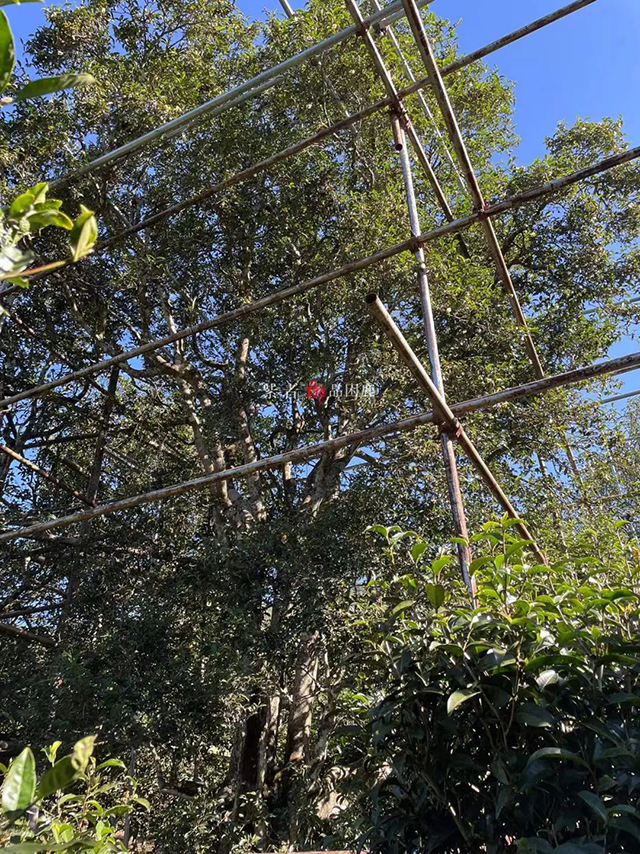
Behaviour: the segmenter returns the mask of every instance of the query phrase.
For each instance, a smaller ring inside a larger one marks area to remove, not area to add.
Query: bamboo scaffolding
[[[393,101],[391,112],[392,131],[396,149],[399,153],[412,236],[420,235],[421,229],[414,187],[412,168],[406,145],[406,135],[410,139],[417,156],[449,221],[453,221],[453,214],[417,134],[412,126],[404,103],[399,97],[395,85],[369,30],[365,25],[356,0],[345,0],[350,13],[369,52],[389,98]],[[418,245],[413,253],[416,261],[418,287],[421,300],[424,331],[434,385],[444,397],[444,392],[439,353],[423,247]],[[444,431],[441,435],[441,447],[450,506],[456,536],[468,541],[468,534],[464,506],[460,486],[454,447],[451,439]],[[471,560],[469,547],[459,543],[457,549],[458,559],[462,576],[470,596],[472,605],[476,604],[475,583],[468,568]]]
[[[443,117],[449,138],[459,163],[476,211],[481,212],[486,209],[486,203],[478,182],[454,112],[451,104],[418,8],[414,0],[402,0],[403,5],[420,54],[427,71],[433,91]],[[507,265],[492,224],[489,219],[481,219],[481,225],[489,250],[519,327],[522,331],[525,347],[538,377],[544,377],[543,369]]]
[[[75,179],[115,160],[119,159],[177,129],[182,129],[199,117],[206,115],[214,116],[252,97],[260,91],[264,91],[264,84],[272,83],[285,72],[324,52],[351,37],[357,30],[355,26],[350,26],[336,33],[289,58],[269,68],[247,81],[217,96],[182,115],[152,130],[129,142],[98,157],[76,170],[50,182],[50,187],[54,188],[65,182]],[[395,1],[381,10],[367,17],[366,22],[369,26],[378,23],[382,25],[392,22],[404,16],[400,0]],[[418,4],[421,8],[434,0],[418,0]]]
[[[431,402],[439,428],[459,444],[463,452],[472,464],[496,500],[511,518],[519,520],[519,515],[457,418],[404,337],[401,331],[376,294],[369,294],[366,299],[369,310],[386,333],[390,341],[417,381],[419,386],[426,394]],[[523,521],[518,521],[516,526],[522,537],[530,542],[531,547],[539,561],[543,564],[547,563],[546,557]]]
[[[625,152],[606,158],[597,163],[571,173],[488,206],[482,211],[478,211],[379,251],[303,282],[272,293],[260,299],[142,345],[48,382],[0,400],[0,410],[24,400],[39,396],[55,388],[102,371],[112,366],[155,350],[226,323],[239,320],[255,312],[280,303],[352,273],[360,271],[407,251],[415,251],[416,247],[459,232],[479,221],[527,204],[542,197],[551,195],[588,178],[640,158],[640,145]]]
[[[219,182],[215,185],[197,194],[154,214],[96,245],[96,251],[106,250],[129,236],[153,226],[191,207],[199,204],[223,191],[255,176],[339,132],[391,106],[393,102],[391,97],[386,97],[339,121],[255,164]],[[445,66],[440,72],[443,77],[451,74],[541,28],[550,24],[597,0],[579,0],[505,36],[466,55]],[[400,100],[430,85],[429,77],[425,76],[405,88],[398,90],[397,95]],[[11,289],[7,288],[3,293],[8,294]]]
[[[431,410],[391,423],[387,423],[310,445],[198,478],[127,498],[88,510],[0,534],[0,542],[6,542],[25,537],[32,537],[54,529],[128,509],[144,504],[165,500],[195,490],[205,489],[216,483],[278,468],[288,463],[299,463],[348,446],[358,445],[396,433],[406,432],[425,425],[437,423],[438,417]],[[538,394],[550,389],[586,381],[601,376],[619,374],[640,368],[640,352],[575,369],[460,403],[451,405],[450,411],[457,417]]]
[[[424,333],[430,363],[431,379],[444,400],[445,396],[437,337],[423,247],[419,245],[414,253],[417,271],[417,279],[421,302]],[[441,447],[454,530],[456,536],[468,542],[468,533],[465,510],[460,485],[455,452],[451,436],[446,432],[441,432]],[[392,113],[391,118],[395,147],[399,154],[407,202],[411,232],[413,236],[419,235],[421,229],[413,181],[412,169],[400,116]],[[469,570],[471,559],[469,546],[459,542],[457,546],[458,560],[462,576],[474,606],[476,602],[476,591],[475,582]]]

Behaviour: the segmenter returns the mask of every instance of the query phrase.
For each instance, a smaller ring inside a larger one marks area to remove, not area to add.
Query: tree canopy
[[[497,509],[469,464],[459,461],[469,528],[485,534],[472,545],[483,587],[481,612],[496,621],[467,653],[470,612],[453,563],[437,564],[453,535],[437,432],[430,426],[341,450],[1,547],[0,619],[32,637],[0,635],[0,741],[7,756],[62,738],[66,747],[93,731],[104,757],[136,755],[135,774],[153,809],[135,819],[136,849],[179,852],[336,848],[365,843],[369,849],[451,851],[482,838],[504,851],[516,835],[536,837],[550,794],[531,798],[526,817],[517,795],[524,774],[527,793],[553,770],[553,786],[598,815],[589,781],[538,752],[539,728],[565,734],[571,718],[600,715],[621,761],[595,775],[617,780],[613,807],[634,802],[637,676],[621,639],[604,651],[602,637],[615,631],[635,641],[638,515],[637,404],[622,415],[567,387],[469,416],[465,426],[549,554],[552,569],[542,580],[522,542],[511,552],[520,605],[508,597],[507,527],[482,528]],[[98,249],[3,299],[2,386],[4,397],[304,281],[409,237],[403,177],[385,110],[127,239],[108,242],[128,227],[230,177],[386,95],[371,59],[356,36],[282,76],[276,85],[233,109],[202,119],[90,174],[72,178],[80,165],[177,116],[351,23],[340,0],[312,0],[290,19],[247,20],[229,0],[89,0],[78,7],[50,8],[9,94],[31,74],[57,76],[81,70],[96,83],[40,101],[18,100],[0,114],[0,195],[7,206],[26,189],[72,174],[52,190],[69,216],[95,211]],[[186,480],[423,411],[428,404],[364,307],[364,295],[374,290],[394,312],[415,352],[427,363],[413,256],[403,253],[266,310],[186,339],[2,411],[2,443],[15,454],[0,456],[3,525],[11,528]],[[544,368],[549,374],[600,359],[638,319],[638,309],[620,302],[639,283],[640,167],[631,162],[493,219]],[[523,342],[479,228],[470,228],[463,240],[445,236],[424,246],[447,397],[458,402],[534,379]],[[447,76],[447,88],[486,198],[494,202],[623,151],[628,145],[621,119],[560,124],[540,158],[525,166],[515,163],[514,90],[492,65],[477,62]],[[406,104],[456,216],[472,211],[441,140],[445,129],[428,87],[429,120],[413,95]],[[545,634],[555,622],[576,634],[548,642],[560,664],[550,700],[536,664],[521,683],[489,643],[518,645],[518,662],[544,656]],[[493,774],[503,788],[497,808],[487,806],[497,789],[477,793],[463,833],[453,818],[469,774]],[[65,229],[45,229],[26,238],[35,264],[68,256]],[[429,12],[424,20],[442,66],[459,56],[455,25]],[[445,221],[429,183],[416,165],[416,191],[424,231]],[[463,661],[489,675],[483,700],[499,708],[486,733],[474,681],[462,678]],[[589,839],[581,813],[570,813],[548,835],[550,847],[578,836]],[[584,757],[599,731],[586,725],[551,747]],[[385,30],[374,36],[398,86],[411,82]],[[610,832],[624,851],[639,823],[620,809]],[[451,777],[429,788],[425,767],[453,756]],[[406,23],[393,27],[417,74],[421,61]],[[602,699],[620,676],[624,667],[624,698],[611,710]],[[17,453],[56,478],[57,485],[15,460]],[[504,767],[491,769],[490,753],[501,738]],[[448,719],[444,684],[462,708]],[[434,752],[428,761],[421,727],[434,732]],[[467,756],[463,727],[482,745]],[[390,541],[392,524],[414,538]],[[307,396],[312,380],[326,393]]]

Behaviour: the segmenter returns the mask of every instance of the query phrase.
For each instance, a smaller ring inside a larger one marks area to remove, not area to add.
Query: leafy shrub
[[[37,781],[35,756],[28,746],[14,759],[9,767],[0,766],[4,776],[2,787],[2,809],[4,824],[0,826],[0,845],[7,854],[34,854],[47,851],[62,851],[77,852],[90,850],[100,854],[127,850],[122,838],[122,827],[117,824],[137,806],[149,807],[148,801],[136,795],[136,782],[124,773],[125,765],[120,759],[109,759],[98,764],[93,756],[95,736],[89,736],[77,742],[71,754],[56,761],[59,741],[42,751],[50,766]]]
[[[387,538],[386,553],[394,563],[392,577],[369,582],[380,621],[361,621],[379,671],[390,673],[384,698],[369,712],[369,760],[378,768],[367,848],[388,852],[561,852],[565,854],[600,854],[640,850],[640,729],[637,713],[640,701],[638,614],[638,568],[632,560],[568,559],[548,567],[527,562],[527,543],[510,535],[511,520],[489,523],[472,539],[488,552],[472,562],[478,586],[478,607],[472,608],[449,555],[426,564],[426,544],[415,534],[373,526]],[[413,542],[408,556],[402,550],[410,537]]]

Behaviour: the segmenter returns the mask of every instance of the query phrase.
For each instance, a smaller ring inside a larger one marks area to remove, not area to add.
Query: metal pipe
[[[68,180],[77,178],[106,164],[122,157],[157,139],[176,128],[185,126],[201,116],[208,114],[217,114],[258,93],[252,91],[262,84],[342,42],[357,32],[356,26],[352,25],[315,44],[295,55],[269,68],[247,81],[223,93],[180,116],[99,157],[70,173],[50,182],[50,187],[53,188]],[[371,15],[365,20],[368,27],[378,22],[382,26],[404,16],[400,0],[396,0],[381,11]],[[434,0],[418,0],[419,7],[423,7]]]
[[[398,353],[416,379],[420,387],[427,395],[431,402],[441,430],[445,431],[460,444],[463,451],[502,508],[511,518],[519,519],[519,515],[453,412],[425,369],[407,342],[399,328],[375,293],[367,296],[366,300],[369,310],[384,330]],[[523,538],[530,541],[532,549],[540,562],[546,564],[546,557],[523,522],[519,520],[516,526]]]
[[[393,107],[403,116],[409,138],[416,152],[417,157],[432,187],[438,201],[443,210],[448,221],[453,221],[454,217],[447,199],[424,149],[423,145],[410,121],[406,108],[401,98],[368,27],[365,23],[358,6],[355,0],[345,0],[347,6],[360,35],[365,43]]]
[[[290,463],[298,463],[349,446],[362,444],[395,433],[405,432],[430,424],[436,423],[438,419],[431,410],[394,422],[375,426],[364,430],[299,448],[294,450],[154,491],[134,496],[84,512],[44,522],[25,528],[0,534],[0,543],[18,538],[35,536],[44,532],[88,519],[107,515],[147,503],[159,501],[194,490],[205,489],[216,483],[277,468]],[[457,417],[541,393],[549,389],[589,380],[599,376],[617,374],[640,368],[640,352],[576,369],[497,392],[487,396],[452,405],[450,410]]]
[[[459,174],[457,165],[454,160],[441,132],[436,123],[422,90],[418,90],[417,94],[424,114],[426,118],[431,124],[434,132],[453,170],[453,173],[463,192],[466,192],[466,186]],[[417,79],[410,64],[405,55],[402,49],[399,41],[392,27],[390,25],[385,28],[385,34],[389,37],[400,60],[407,76],[412,83],[415,83]],[[382,9],[378,0],[373,0],[375,8],[378,10]]]
[[[108,248],[123,239],[203,201],[225,189],[250,178],[340,131],[346,129],[391,105],[392,99],[387,97],[349,116],[248,168],[189,198],[151,216],[98,244],[95,251]],[[546,25],[596,0],[579,0],[566,7],[542,18],[445,66],[441,72],[443,77],[460,69],[529,33]],[[409,86],[398,91],[398,96],[401,100],[429,85],[429,78],[425,76]],[[19,289],[15,286],[0,293],[0,297],[4,294],[8,295],[12,291]],[[444,205],[448,204],[445,197],[438,199],[444,210]],[[258,94],[257,89],[251,91],[250,96]],[[239,103],[247,98],[244,97],[228,107]]]
[[[614,396],[597,401],[595,402],[599,405],[607,404],[615,402],[634,397],[640,395],[640,390],[636,390],[630,392],[624,393]]]
[[[418,245],[414,253],[417,269],[417,277],[422,309],[423,324],[433,383],[444,398],[445,396],[438,345],[423,247]],[[441,447],[451,510],[456,537],[469,541],[464,504],[460,487],[455,451],[451,437],[445,432],[441,433]],[[416,237],[421,230],[411,166],[400,117],[392,112],[391,117],[393,133],[401,165],[409,215],[411,234]],[[476,591],[475,582],[469,570],[471,559],[469,546],[458,542],[457,547],[458,559],[462,576],[474,606],[476,605]]]
[[[480,188],[465,144],[439,70],[415,0],[402,0],[405,11],[437,101],[441,111],[449,137],[474,204],[474,210],[481,212],[487,207]],[[486,238],[489,250],[497,269],[503,288],[509,299],[513,313],[523,334],[525,347],[538,377],[544,377],[544,372],[504,257],[491,222],[483,218],[481,225]]]
[[[510,44],[595,2],[597,0],[577,0],[563,7],[519,28],[512,32],[452,62],[442,72],[443,76],[450,74]]]
[[[474,213],[437,227],[427,232],[369,255],[365,258],[347,263],[341,267],[296,285],[275,292],[258,300],[158,339],[30,389],[0,400],[1,409],[25,399],[31,398],[63,385],[104,370],[114,365],[223,324],[240,319],[254,312],[279,303],[354,272],[361,270],[406,251],[415,251],[415,247],[461,231],[485,217],[491,217],[564,189],[587,178],[639,158],[640,150],[639,146],[628,151],[606,158],[598,163],[561,177],[488,206],[484,211]]]
[[[636,296],[638,297],[633,297],[616,302],[612,304],[611,308],[619,308],[624,309],[633,304],[640,302],[640,296]],[[584,311],[584,314],[589,314],[598,312],[609,307],[605,306],[595,306]]]

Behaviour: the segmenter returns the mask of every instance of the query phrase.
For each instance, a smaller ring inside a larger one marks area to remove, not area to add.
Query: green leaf
[[[572,752],[555,747],[546,747],[538,750],[529,756],[527,763],[527,765],[531,764],[536,761],[543,759],[564,759],[571,760],[585,767],[590,767],[583,759]]]
[[[415,600],[403,600],[392,609],[391,614],[394,615],[398,613],[407,609],[415,604]]]
[[[36,785],[36,777],[35,760],[31,750],[28,746],[13,761],[6,775],[2,789],[2,808],[5,813],[24,812],[34,800]]]
[[[388,540],[389,534],[389,529],[383,525],[377,524],[373,524],[375,525],[370,525],[366,528],[366,532],[372,532],[380,534]]]
[[[624,831],[633,836],[640,841],[640,825],[633,819],[623,815],[612,818],[610,822],[610,826]]]
[[[436,610],[439,609],[444,602],[445,598],[445,590],[444,585],[428,583],[426,587],[427,596],[430,602]]]
[[[456,708],[469,699],[480,694],[480,690],[468,689],[461,689],[451,694],[447,703],[447,712],[450,716]]]
[[[9,217],[15,219],[19,218],[32,207],[35,201],[35,194],[33,190],[29,189],[15,198],[12,203],[9,209]]]
[[[89,210],[83,205],[81,205],[81,213],[76,220],[70,235],[70,240],[73,262],[77,261],[91,252],[97,236],[97,224],[93,212]]]
[[[428,547],[427,543],[421,542],[416,542],[411,549],[410,553],[413,560],[416,565],[424,552]]]
[[[526,703],[515,713],[515,720],[528,726],[543,728],[553,728],[555,725],[555,720],[551,714],[545,708],[534,703]]]
[[[78,771],[83,772],[93,752],[96,736],[92,735],[83,738],[76,743],[70,758],[74,768]]]
[[[42,78],[31,81],[19,90],[14,97],[14,101],[21,101],[46,95],[51,94],[72,88],[76,88],[92,84],[96,82],[94,77],[91,74],[83,73],[78,74],[70,73]]]
[[[96,772],[108,767],[117,767],[122,769],[126,769],[126,764],[122,760],[115,758],[111,758],[97,765]]]
[[[15,52],[13,38],[11,30],[8,21],[4,12],[0,11],[0,95],[4,91],[11,78],[15,62]]]
[[[64,212],[54,209],[36,211],[29,215],[29,223],[32,230],[38,230],[48,226],[59,227],[71,231],[73,227],[73,222]]]
[[[556,671],[552,669],[542,671],[536,679],[536,681],[540,689],[543,690],[550,686],[550,685],[555,684],[559,681],[559,677]]]
[[[472,575],[480,568],[485,565],[493,563],[493,558],[490,556],[482,556],[472,560],[469,566],[469,570]]]
[[[42,750],[51,764],[52,765],[55,763],[57,752],[62,743],[62,742],[56,739],[50,746],[46,748],[42,748]]]
[[[640,695],[625,693],[617,693],[611,695],[608,700],[609,704],[615,704],[623,706],[633,706],[635,707],[640,706]]]
[[[77,770],[73,763],[71,756],[65,756],[51,767],[43,776],[38,784],[37,793],[38,799],[43,799],[55,792],[66,787],[76,776]]]
[[[130,799],[132,803],[135,803],[141,806],[147,810],[151,810],[151,806],[148,800],[142,797],[138,796],[134,796]]]
[[[606,824],[609,816],[605,805],[601,798],[595,793],[586,790],[578,792],[578,796],[590,807],[600,820]]]

